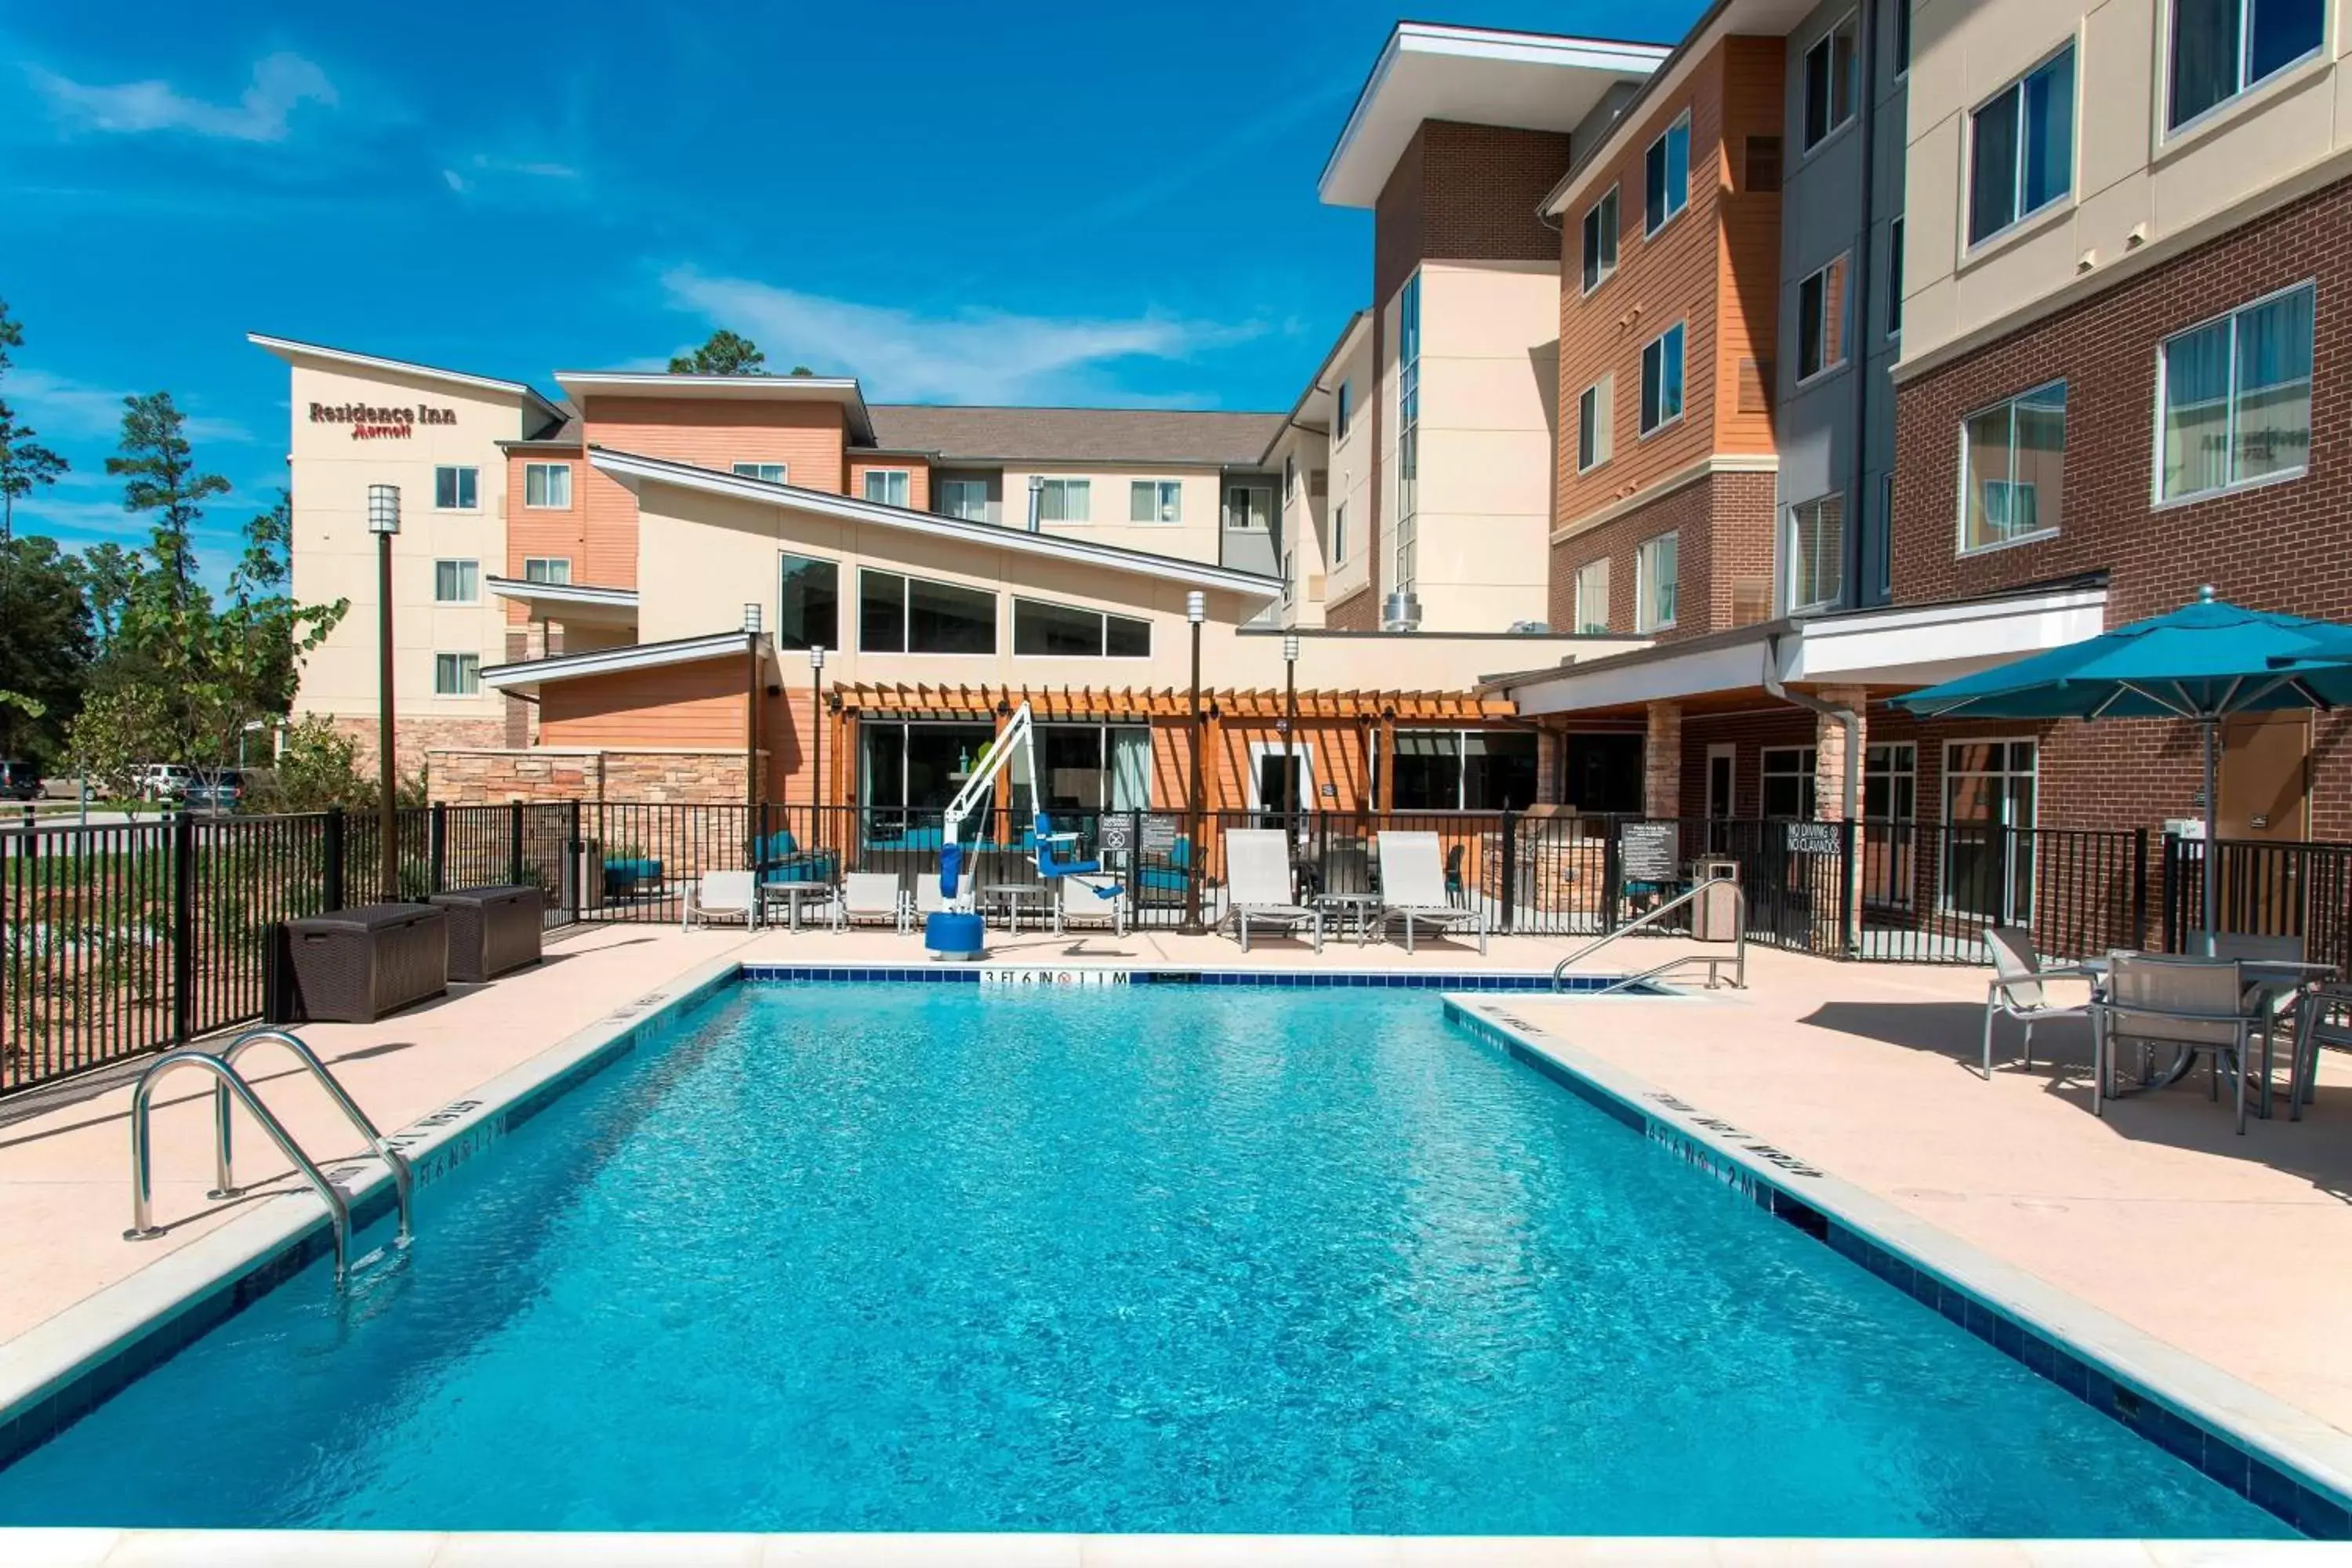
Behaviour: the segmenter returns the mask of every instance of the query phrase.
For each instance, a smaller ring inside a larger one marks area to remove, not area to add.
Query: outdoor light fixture
[[[1298,658],[1300,650],[1300,641],[1296,633],[1285,634],[1282,643],[1283,656],[1286,661],[1294,662]]]
[[[812,645],[808,650],[810,663],[813,669],[821,671],[824,664],[826,650],[823,645]]]
[[[1300,640],[1296,632],[1286,632],[1282,640],[1282,651],[1286,665],[1285,712],[1281,726],[1283,745],[1282,787],[1285,793],[1282,807],[1286,821],[1294,823],[1303,791],[1297,770],[1294,748],[1297,709],[1296,665],[1300,650]]]
[[[1202,752],[1201,684],[1202,628],[1205,616],[1205,594],[1195,589],[1187,594],[1186,615],[1190,626],[1191,661],[1187,832],[1194,860],[1186,868],[1186,928],[1196,932],[1201,929],[1201,887],[1198,858],[1202,842]]]
[[[746,633],[757,635],[761,629],[762,618],[762,606],[756,603],[747,603],[743,605],[742,619],[742,628]]]
[[[822,718],[824,710],[822,675],[826,649],[823,645],[812,644],[807,651],[812,673],[811,738],[811,798],[814,816],[811,839],[822,848],[824,823],[823,729]]]
[[[368,527],[378,542],[379,639],[379,900],[391,901],[399,898],[397,816],[395,760],[394,595],[393,541],[400,531],[400,493],[398,485],[376,482],[368,489]]]
[[[385,536],[397,535],[400,531],[400,492],[397,484],[371,484],[368,492],[368,525],[370,533]]]
[[[1197,626],[1205,619],[1205,593],[1197,590],[1187,593],[1186,616],[1188,621]]]

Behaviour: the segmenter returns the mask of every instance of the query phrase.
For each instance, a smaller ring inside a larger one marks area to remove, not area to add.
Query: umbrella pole
[[[2218,886],[2218,772],[2217,752],[2218,718],[2202,721],[2204,777],[2205,830],[2201,857],[2204,956],[2211,957],[2216,952]]]

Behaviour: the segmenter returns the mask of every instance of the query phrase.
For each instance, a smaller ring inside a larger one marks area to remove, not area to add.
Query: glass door
[[[2033,835],[2036,787],[2036,743],[2032,741],[1948,742],[1944,783],[1944,903],[1948,911],[1996,923],[2024,924],[2032,918]]]

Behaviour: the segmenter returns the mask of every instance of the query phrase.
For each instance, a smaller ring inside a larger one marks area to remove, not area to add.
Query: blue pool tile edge
[[[1592,1106],[1941,1315],[2101,1414],[2154,1443],[2307,1536],[2322,1541],[2352,1541],[2352,1440],[2321,1421],[2166,1344],[1599,1058],[1470,994],[1446,996],[1448,1017]]]
[[[1472,973],[1254,969],[1239,970],[1161,965],[1145,968],[1094,964],[1049,965],[941,964],[904,966],[836,966],[801,964],[744,964],[740,978],[748,983],[773,984],[917,983],[976,985],[985,988],[1071,985],[1179,984],[1270,988],[1375,988],[1486,993],[1501,992],[1586,994],[1617,983],[1617,975],[1580,973],[1563,976],[1557,984],[1548,971]],[[1646,984],[1624,991],[1626,999],[1654,1000],[1680,994],[1672,989]]]

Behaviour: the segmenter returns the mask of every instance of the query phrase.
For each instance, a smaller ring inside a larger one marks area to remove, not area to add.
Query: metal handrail
[[[336,1282],[341,1283],[347,1270],[350,1225],[349,1202],[302,1150],[278,1119],[264,1106],[236,1070],[220,1058],[192,1047],[167,1052],[142,1073],[134,1089],[131,1117],[134,1225],[123,1233],[126,1240],[148,1240],[165,1233],[151,1222],[152,1189],[152,1149],[150,1132],[150,1107],[155,1083],[171,1071],[183,1066],[198,1068],[213,1074],[220,1085],[242,1102],[326,1204],[332,1225]]]
[[[1653,924],[1680,906],[1695,901],[1701,893],[1718,886],[1730,888],[1735,902],[1735,950],[1732,961],[1737,972],[1733,988],[1745,988],[1745,951],[1747,943],[1747,903],[1744,892],[1736,878],[1704,878],[1684,892],[1652,910],[1631,923],[1601,935],[1560,960],[1552,973],[1552,984],[1556,992],[1570,965],[1622,938]],[[1690,960],[1678,958],[1649,973],[1654,974]],[[1689,955],[1700,959],[1707,955]],[[1635,980],[1649,976],[1629,977]]]
[[[413,1176],[407,1159],[390,1145],[377,1128],[311,1049],[291,1033],[276,1027],[246,1032],[220,1053],[220,1059],[233,1069],[239,1057],[254,1046],[275,1042],[291,1049],[390,1169],[395,1189],[399,1242],[405,1243],[412,1237]],[[231,1100],[226,1079],[215,1089],[216,1171],[218,1189],[208,1196],[226,1197],[238,1194],[232,1171]]]

